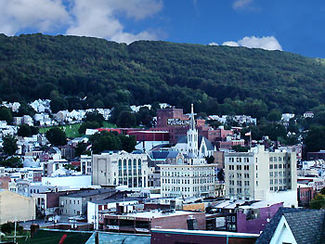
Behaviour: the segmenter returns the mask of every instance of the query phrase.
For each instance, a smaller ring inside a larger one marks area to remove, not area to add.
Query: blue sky
[[[143,39],[152,40],[162,40],[175,42],[225,45],[255,47],[272,50],[277,49],[301,54],[307,56],[325,58],[325,1],[319,0],[201,0],[14,0],[0,0],[0,32],[10,35],[39,32],[49,34],[63,34],[93,36],[115,41],[130,43],[134,41]]]

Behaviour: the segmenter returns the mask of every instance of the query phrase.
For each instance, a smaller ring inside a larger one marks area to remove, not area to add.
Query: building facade
[[[148,187],[148,176],[149,172],[147,154],[143,153],[128,153],[124,151],[120,151],[116,152],[104,153],[97,155],[93,155],[92,160],[92,183],[96,185],[102,185],[125,186],[131,188],[144,187]]]
[[[36,211],[34,199],[30,197],[26,197],[16,193],[8,191],[9,190],[0,190],[0,225],[10,221],[10,222],[19,221],[23,221],[34,220],[36,216]]]
[[[161,183],[161,195],[164,197],[189,197],[196,196],[194,197],[209,196],[215,196],[216,184],[216,165],[212,164],[204,164],[192,165],[184,164],[182,165],[160,165]]]
[[[284,204],[285,206],[289,204],[292,205],[297,206],[297,181],[296,154],[293,152],[279,151],[271,152],[265,151],[264,146],[259,145],[248,152],[225,152],[225,177],[226,197],[233,199],[256,200],[267,200],[281,196],[289,196],[289,192],[291,199],[287,199]],[[293,200],[291,197],[291,196],[295,196]]]

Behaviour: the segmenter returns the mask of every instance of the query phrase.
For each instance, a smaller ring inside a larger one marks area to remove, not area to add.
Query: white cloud
[[[248,37],[247,36],[242,39],[236,42],[234,41],[228,41],[223,43],[222,45],[231,46],[241,46],[251,48],[259,48],[267,50],[281,50],[282,52],[282,48],[280,44],[277,39],[273,36],[258,37],[254,36]]]
[[[215,42],[212,42],[207,45],[211,46],[218,46],[219,44]]]
[[[45,0],[0,0],[0,32],[4,33],[8,35],[13,35],[26,29],[43,32],[54,32],[59,30],[71,35],[81,35],[105,38],[109,40],[128,43],[142,39],[151,40],[158,39],[157,34],[147,30],[139,31],[135,33],[126,32],[123,23],[119,20],[123,17],[136,21],[151,17],[161,10],[163,5],[161,0],[130,0],[126,1],[122,0]]]
[[[243,9],[249,6],[250,6],[253,1],[254,0],[236,0],[235,2],[234,0],[233,6],[232,4],[233,9],[237,10],[239,9]]]
[[[8,1],[4,0],[0,0],[0,32],[4,33],[8,35],[13,35],[19,31],[25,28],[30,28],[35,29],[42,32],[50,31],[54,30],[68,22],[69,16],[61,1],[62,0],[12,0]]]
[[[232,41],[226,41],[228,42],[224,42],[222,45],[226,46],[237,47],[240,45],[236,42]]]
[[[127,1],[113,0],[93,0],[90,5],[89,0],[76,0],[71,11],[74,20],[72,24],[65,33],[72,35],[80,35],[100,37],[119,42],[124,42],[129,43],[138,40],[153,40],[157,39],[156,34],[148,31],[143,31],[135,34],[126,32],[125,33],[123,24],[118,19],[119,14],[124,14],[128,17],[138,20],[150,17],[162,9],[162,4],[160,1],[152,0],[131,0]]]

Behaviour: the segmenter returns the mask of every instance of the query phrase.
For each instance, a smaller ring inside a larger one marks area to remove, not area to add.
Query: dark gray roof
[[[65,195],[61,197],[73,197],[77,198],[82,197],[88,197],[98,195],[109,193],[113,194],[114,193],[117,191],[114,189],[91,189],[87,190],[81,190],[75,193]]]
[[[207,147],[207,150],[213,150],[214,148],[214,147],[210,141],[205,137],[203,136],[199,136],[199,148],[201,145],[203,139]]]
[[[160,159],[166,159],[169,153],[168,151],[152,151],[151,154],[151,158],[153,159],[157,159],[155,160]]]
[[[183,136],[179,137],[179,138],[177,142],[178,143],[187,143],[187,136]]]
[[[294,209],[292,208],[280,208],[266,227],[258,239],[257,238],[256,244],[266,244],[270,242],[282,216],[284,216],[298,244],[308,244],[325,243],[325,210]]]

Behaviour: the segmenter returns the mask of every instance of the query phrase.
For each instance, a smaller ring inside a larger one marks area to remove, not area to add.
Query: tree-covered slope
[[[23,100],[27,101],[37,98],[48,98],[66,100],[71,104],[74,96],[83,97],[87,96],[87,106],[103,106],[110,107],[117,103],[141,104],[157,102],[165,102],[178,106],[188,108],[190,103],[195,102],[197,110],[212,113],[244,112],[260,117],[273,108],[277,108],[285,112],[302,112],[325,102],[325,67],[321,61],[286,52],[261,50],[236,47],[195,45],[191,44],[183,44],[155,41],[139,41],[128,45],[111,42],[101,39],[84,37],[64,36],[49,36],[38,34],[15,37],[0,36],[0,99],[5,100]],[[64,101],[62,106],[68,106]],[[75,98],[73,103],[78,103]]]

